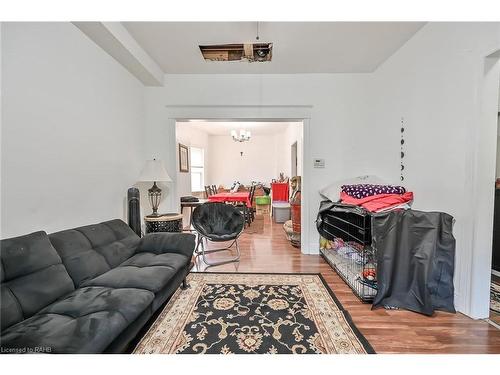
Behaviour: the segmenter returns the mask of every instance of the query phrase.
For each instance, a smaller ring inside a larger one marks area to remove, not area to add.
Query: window
[[[191,160],[191,192],[199,192],[204,191],[204,151],[202,148],[192,147],[190,148]]]

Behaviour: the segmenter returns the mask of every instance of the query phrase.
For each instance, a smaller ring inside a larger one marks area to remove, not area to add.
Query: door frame
[[[494,196],[494,184],[496,173],[496,154],[498,134],[498,125],[497,120],[500,72],[500,49],[496,47],[475,60],[476,70],[474,78],[476,82],[475,91],[471,93],[471,100],[474,110],[473,116],[469,124],[467,137],[471,140],[471,145],[466,152],[466,173],[470,177],[465,184],[465,190],[470,199],[466,204],[469,215],[464,219],[468,221],[470,229],[463,234],[465,251],[456,262],[455,269],[456,278],[455,283],[459,285],[460,295],[455,295],[455,304],[459,306],[459,310],[472,318],[481,319],[489,317],[489,311],[493,226]]]
[[[298,169],[298,142],[296,141],[290,146],[291,156],[291,176],[289,177],[294,177],[295,174],[296,176]]]
[[[225,121],[254,121],[277,122],[303,122],[302,185],[301,246],[301,253],[306,254],[319,254],[319,245],[311,234],[312,225],[316,216],[313,209],[310,205],[311,194],[310,187],[312,164],[305,161],[312,160],[310,144],[310,128],[312,121],[311,116],[313,105],[166,105],[167,117],[167,126],[173,130],[174,137],[168,140],[169,149],[176,151],[175,125],[177,121],[196,120]],[[175,208],[179,199],[176,184],[173,184],[170,205]],[[170,168],[176,168],[173,164]]]

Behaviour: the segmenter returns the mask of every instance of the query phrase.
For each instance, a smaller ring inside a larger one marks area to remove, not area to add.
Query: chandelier
[[[236,130],[232,130],[231,133],[231,135],[234,141],[236,142],[240,142],[249,141],[251,137],[251,135],[250,131],[242,130],[239,131],[239,135],[238,132]]]

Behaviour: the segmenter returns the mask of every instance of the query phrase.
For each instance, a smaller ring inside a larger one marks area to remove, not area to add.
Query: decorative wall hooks
[[[403,117],[401,118],[400,131],[401,135],[400,146],[400,180],[403,181],[405,180],[404,173],[405,167],[404,162],[405,152],[404,148],[405,142],[404,136],[405,128],[405,121]]]

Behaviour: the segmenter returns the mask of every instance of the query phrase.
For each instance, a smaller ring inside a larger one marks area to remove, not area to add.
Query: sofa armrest
[[[141,240],[136,251],[137,252],[149,252],[157,254],[168,253],[174,253],[183,255],[191,259],[195,246],[195,235],[188,233],[176,233],[158,232],[154,233],[146,234]]]

